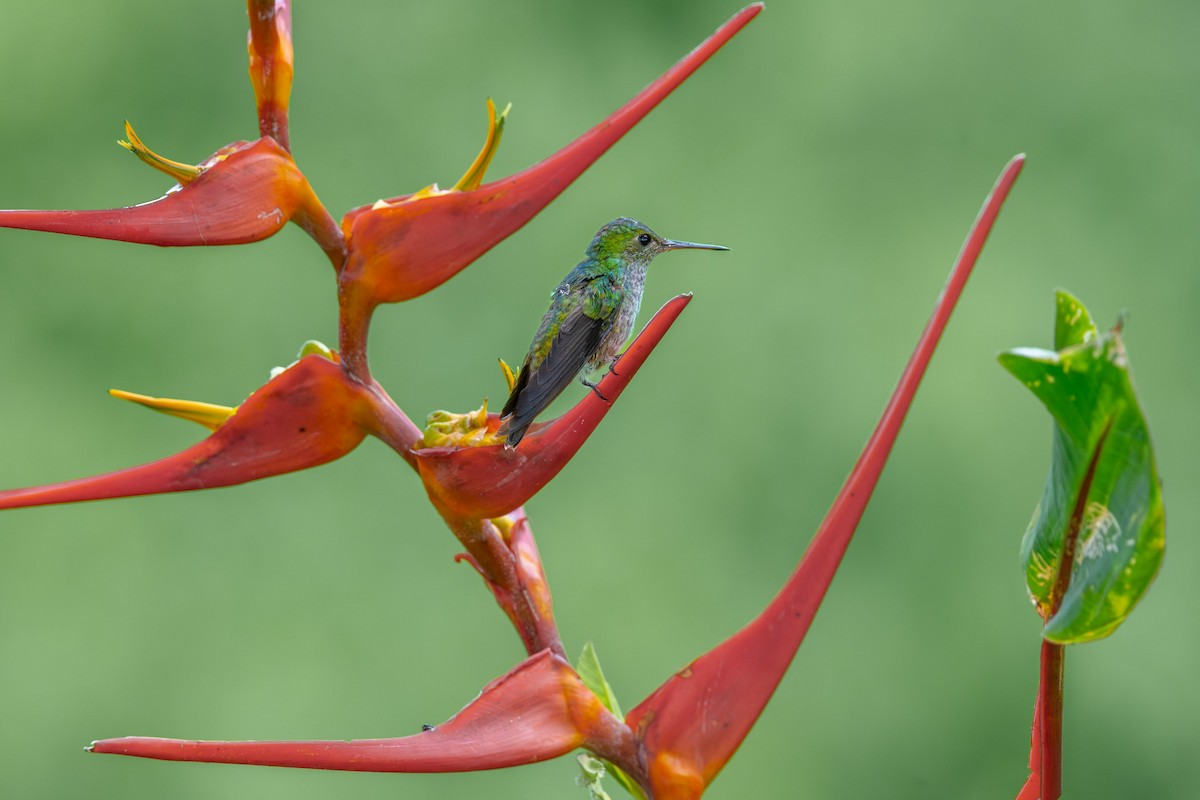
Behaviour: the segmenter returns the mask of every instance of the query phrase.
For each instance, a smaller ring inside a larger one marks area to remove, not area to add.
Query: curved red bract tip
[[[428,731],[406,737],[347,741],[219,742],[133,737],[96,741],[90,751],[170,760],[249,764],[319,769],[389,772],[458,772],[501,768],[536,762],[560,756],[584,744],[589,738],[623,726],[583,684],[568,662],[546,650],[531,656],[508,673],[488,684],[479,696],[448,721]]]
[[[352,451],[364,438],[375,403],[373,395],[345,375],[340,366],[319,355],[306,356],[251,395],[219,429],[198,444],[163,460],[110,473],[51,485],[0,492],[0,509],[16,508],[223,487],[313,467],[336,459]]]
[[[973,225],[941,296],[879,423],[792,576],[763,612],[737,633],[674,675],[627,715],[626,722],[640,737],[651,789],[656,800],[690,800],[697,797],[736,751],[777,687],[804,638],[843,557],[884,466],[921,379],[1001,207],[1023,165],[1024,156],[1016,156],[1004,169]]]
[[[617,362],[617,371],[606,376],[597,387],[608,403],[590,392],[566,414],[549,423],[535,424],[517,447],[510,451],[502,446],[428,448],[414,451],[419,472],[431,498],[435,503],[459,516],[474,519],[488,519],[500,517],[521,506],[555,476],[575,454],[594,430],[691,299],[689,294],[675,297],[660,309]]]
[[[342,248],[340,233],[289,154],[269,137],[251,143],[238,142],[221,149],[213,158],[219,160],[204,169],[196,179],[158,199],[140,205],[104,210],[0,210],[0,227],[41,231],[162,246],[232,245],[258,241],[270,237],[293,219],[314,237],[328,253]]]
[[[513,176],[484,185],[475,191],[446,193],[408,202],[402,197],[393,199],[394,205],[378,207],[364,206],[346,213],[342,225],[350,254],[342,278],[364,286],[375,304],[413,299],[445,282],[534,217],[607,150],[726,43],[763,9],[760,3],[741,10],[700,45],[613,114],[551,157]]]

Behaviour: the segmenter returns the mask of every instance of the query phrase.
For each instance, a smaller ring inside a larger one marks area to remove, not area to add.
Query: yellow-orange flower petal
[[[507,104],[503,111],[497,116],[495,105],[492,99],[488,97],[487,104],[489,119],[489,130],[484,145],[474,161],[464,174],[454,186],[453,191],[473,191],[479,187],[490,164],[498,148],[503,132],[506,119],[512,107],[511,103]]]
[[[498,358],[498,361],[507,385],[507,391],[511,394],[514,388],[517,376],[516,374],[503,358]]]
[[[159,412],[194,422],[214,431],[221,427],[228,419],[236,413],[236,408],[200,402],[168,398],[153,397],[111,388],[108,393],[113,397],[134,402]]]
[[[202,171],[202,167],[175,161],[160,156],[149,149],[136,134],[129,121],[125,119],[124,124],[127,140],[118,140],[118,144],[131,152],[145,163],[175,179],[181,186],[189,183],[197,178]]]

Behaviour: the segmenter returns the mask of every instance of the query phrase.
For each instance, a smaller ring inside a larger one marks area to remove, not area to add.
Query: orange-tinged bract
[[[629,130],[682,83],[763,9],[758,3],[740,11],[699,46],[610,116],[551,157],[515,175],[482,185],[472,191],[445,192],[407,202],[405,196],[350,211],[341,222],[349,248],[349,258],[341,281],[357,283],[363,293],[362,302],[371,305],[412,299],[439,286],[534,217]]]
[[[348,377],[336,363],[315,354],[302,359],[251,395],[228,420],[198,444],[165,459],[107,474],[50,485],[0,492],[0,509],[4,509],[222,487],[318,466],[345,455],[359,444],[373,425],[375,395]]]
[[[200,165],[200,173],[185,185],[173,188],[160,198],[140,205],[104,210],[0,210],[0,228],[15,228],[163,246],[233,245],[259,241],[275,234],[289,221],[294,221],[311,234],[329,254],[340,245],[323,237],[333,223],[290,155],[269,137],[252,142],[236,142],[226,146]]]
[[[525,503],[554,477],[576,453],[597,426],[691,299],[691,295],[680,295],[668,302],[645,327],[621,358],[619,373],[610,373],[598,384],[605,401],[590,391],[568,412],[554,421],[534,426],[519,449],[505,449],[501,443],[480,447],[431,447],[415,451],[418,469],[433,502],[459,516],[478,518],[500,517]],[[498,419],[492,414],[491,424],[498,424]]]
[[[459,772],[517,766],[557,757],[586,744],[590,737],[606,737],[611,729],[623,727],[585,686],[565,659],[542,650],[487,685],[479,696],[448,721],[417,734],[390,739],[289,742],[212,742],[136,737],[100,740],[89,748],[92,752],[131,755],[169,760],[253,764],[307,768],[389,772]]]

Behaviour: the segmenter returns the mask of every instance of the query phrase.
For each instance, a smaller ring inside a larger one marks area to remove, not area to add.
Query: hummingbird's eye
[[[638,241],[643,247],[648,245],[651,242],[652,238],[649,234],[643,233],[638,236]]]

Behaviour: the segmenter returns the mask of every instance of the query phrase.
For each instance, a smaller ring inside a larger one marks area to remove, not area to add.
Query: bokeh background
[[[981,202],[1007,158],[1024,150],[1030,160],[994,232],[840,573],[795,663],[757,727],[710,791],[711,798],[1013,797],[1025,777],[1040,625],[1026,597],[1016,553],[1049,463],[1049,417],[993,359],[1005,346],[1050,344],[1054,288],[1075,291],[1105,325],[1127,312],[1127,344],[1157,445],[1169,518],[1166,566],[1143,604],[1114,638],[1068,651],[1065,773],[1071,797],[1200,797],[1197,445],[1200,151],[1195,3],[917,3],[775,3],[542,214],[436,293],[378,313],[370,347],[375,374],[413,418],[504,396],[496,356],[519,361],[553,288],[604,220],[634,214],[668,236],[729,244],[733,253],[668,255],[654,265],[642,317],[681,290],[697,297],[580,456],[529,505],[570,652],[592,640],[627,707],[757,613],[790,573],[874,424]],[[90,738],[136,734],[205,738],[354,738],[405,734],[445,719],[523,656],[518,641],[474,573],[450,560],[457,549],[407,466],[375,441],[319,470],[217,491],[0,514],[0,795],[27,798],[581,798],[573,760],[468,776],[369,775],[168,763],[85,755]],[[69,479],[151,460],[195,442],[200,429],[107,398],[107,387],[236,404],[309,338],[336,340],[332,274],[321,252],[294,225],[266,243],[234,248],[173,250],[0,230],[0,487]],[[301,4],[295,15],[294,154],[331,212],[458,177],[483,140],[485,97],[515,106],[491,177],[523,169],[594,124],[712,32],[738,5],[710,0],[568,4],[450,0],[439,3]],[[257,130],[246,72],[244,6],[116,0],[39,5],[0,4],[0,206],[102,208],[156,198],[168,183],[115,145],[125,116],[154,150],[190,162]]]

